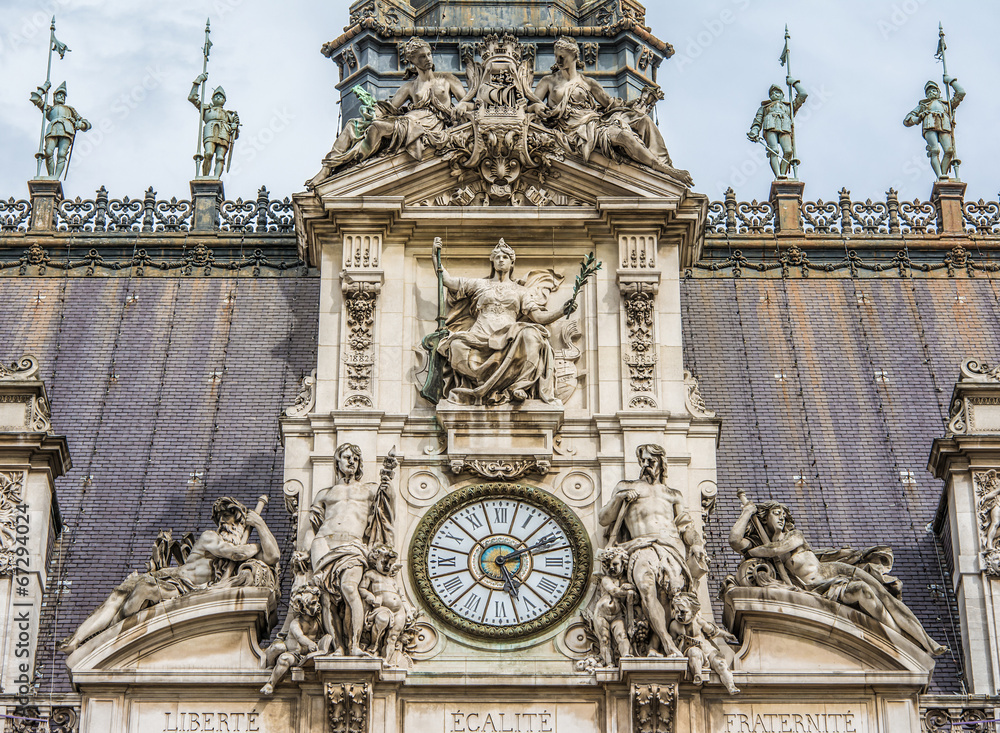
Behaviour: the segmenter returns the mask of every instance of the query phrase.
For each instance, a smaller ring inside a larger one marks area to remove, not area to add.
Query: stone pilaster
[[[46,586],[46,568],[52,536],[62,530],[54,490],[54,480],[71,468],[66,438],[52,434],[45,385],[37,378],[38,364],[34,357],[26,356],[11,365],[0,364],[0,600],[3,610],[0,644],[3,654],[4,693],[15,694],[22,698],[33,694],[34,664],[43,593]]]
[[[776,232],[786,234],[802,234],[801,208],[804,188],[804,183],[798,180],[786,179],[773,180],[771,185],[769,198],[775,213],[774,220]]]
[[[1000,676],[1000,631],[997,624],[1000,617],[1000,460],[1000,372],[975,360],[966,360],[962,365],[962,379],[955,385],[946,436],[934,440],[928,469],[946,484],[934,526],[949,556],[952,587],[958,603],[962,637],[960,643],[964,657],[965,683],[971,695],[994,695]]]
[[[217,179],[199,179],[190,181],[193,209],[192,231],[216,231],[219,226],[219,208],[224,198],[224,189],[222,181]]]
[[[932,187],[931,199],[936,209],[938,222],[938,230],[940,234],[949,235],[957,235],[964,234],[963,207],[967,184],[957,180],[946,179],[936,181]]]
[[[55,217],[57,208],[63,197],[63,191],[61,181],[53,179],[33,179],[28,181],[28,185],[31,202],[30,230],[39,232],[55,230],[56,226]]]

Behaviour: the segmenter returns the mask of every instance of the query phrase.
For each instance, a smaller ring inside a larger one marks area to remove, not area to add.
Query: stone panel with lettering
[[[466,701],[450,702],[404,702],[404,733],[527,733],[597,733],[602,730],[597,703],[532,703],[512,702],[478,703]]]
[[[875,733],[875,728],[869,725],[869,710],[867,701],[860,701],[856,704],[844,703],[826,703],[818,701],[814,703],[762,703],[722,704],[709,712],[709,730],[721,733]]]
[[[284,733],[297,729],[295,702],[277,699],[241,702],[223,700],[199,701],[190,699],[184,702],[135,702],[130,709],[128,730],[149,733]]]

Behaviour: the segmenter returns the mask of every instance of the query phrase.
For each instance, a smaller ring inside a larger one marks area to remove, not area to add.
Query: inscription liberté
[[[844,713],[814,713],[810,714],[788,713],[760,713],[756,714],[726,713],[726,726],[725,733],[859,733],[855,725],[855,714],[848,711]]]
[[[448,714],[451,725],[448,733],[555,733],[552,724],[553,714],[544,710],[539,713],[530,712],[514,713],[510,712],[472,713],[464,713],[459,710]]]
[[[182,712],[175,714],[171,712],[165,712],[164,733],[253,733],[261,731],[258,721],[260,713],[254,712]]]

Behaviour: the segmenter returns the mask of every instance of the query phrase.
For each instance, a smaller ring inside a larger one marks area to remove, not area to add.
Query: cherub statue
[[[226,161],[234,142],[239,136],[240,121],[237,112],[224,109],[226,95],[221,85],[213,92],[210,104],[204,106],[198,97],[198,87],[207,81],[208,75],[203,72],[194,81],[188,99],[202,114],[204,124],[202,136],[204,146],[202,168],[202,176],[207,177],[220,178]],[[213,171],[213,157],[215,162]]]
[[[792,165],[797,163],[793,159],[793,117],[808,97],[800,82],[788,76],[785,84],[795,89],[795,98],[791,102],[785,101],[784,90],[778,85],[772,85],[769,90],[768,99],[761,102],[747,137],[752,142],[763,142],[766,149],[772,170],[776,179],[786,178]]]
[[[275,686],[292,666],[300,666],[311,656],[328,653],[332,642],[332,637],[324,632],[321,614],[321,592],[318,586],[308,582],[291,593],[289,618],[293,619],[289,625],[287,640],[277,641],[266,650],[266,665],[273,668],[269,681],[259,691],[265,695],[273,694]]]
[[[634,606],[638,599],[635,588],[625,577],[628,563],[628,552],[621,547],[613,546],[604,550],[599,557],[603,572],[593,606],[585,614],[585,618],[592,624],[594,633],[598,641],[601,660],[605,667],[613,667],[615,662],[612,645],[612,639],[617,649],[619,658],[632,656],[633,652],[629,638],[627,622],[634,620]]]
[[[383,657],[389,666],[399,667],[405,665],[405,658],[400,639],[400,635],[407,623],[417,616],[418,612],[399,590],[396,578],[401,566],[397,561],[398,555],[389,545],[379,544],[372,549],[369,558],[371,567],[364,573],[359,589],[361,596],[370,607],[367,620],[371,625],[370,647],[375,654]]]
[[[735,686],[732,673],[715,641],[719,637],[732,644],[739,644],[738,639],[729,632],[713,623],[705,620],[700,615],[701,603],[693,592],[684,591],[675,595],[671,602],[671,612],[672,620],[669,626],[669,631],[680,650],[687,657],[689,670],[693,683],[697,686],[703,685],[705,680],[703,673],[706,666],[718,673],[723,683],[731,695],[739,694],[740,690]]]
[[[64,81],[53,94],[52,105],[45,104],[45,97],[51,85],[47,80],[44,85],[30,95],[31,102],[40,109],[49,123],[44,136],[44,152],[37,154],[43,157],[49,178],[60,179],[69,162],[77,131],[89,131],[92,125],[72,107],[66,104],[67,89]]]
[[[950,102],[943,99],[939,85],[933,81],[928,81],[924,88],[925,97],[904,119],[904,125],[908,127],[920,124],[926,143],[926,150],[932,169],[939,180],[948,178],[950,169],[955,162],[954,127],[954,111],[966,96],[966,92],[954,77],[946,76],[942,80],[956,92]]]

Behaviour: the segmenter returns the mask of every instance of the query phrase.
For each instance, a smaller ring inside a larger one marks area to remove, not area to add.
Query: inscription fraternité
[[[863,733],[867,728],[863,723],[859,726],[859,716],[849,710],[845,712],[773,712],[725,713],[725,733]]]

